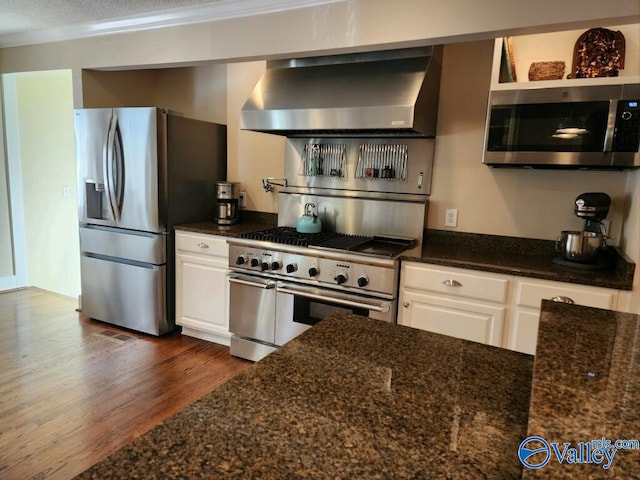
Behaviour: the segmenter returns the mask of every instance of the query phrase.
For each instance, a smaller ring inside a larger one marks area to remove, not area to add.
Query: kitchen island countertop
[[[595,439],[636,440],[640,431],[640,316],[548,301],[543,301],[536,358],[525,354],[347,314],[335,313],[270,355],[80,475],[79,479],[203,479],[210,478],[315,479],[338,478],[406,479],[449,478],[533,479],[640,478],[640,450],[618,450],[608,470],[600,463],[576,464],[550,457],[548,464],[536,470],[523,467],[517,455],[521,442],[533,435],[569,448]],[[541,457],[527,459],[534,466]]]
[[[182,478],[342,479],[437,478],[520,478],[522,467],[517,458],[517,447],[526,434],[533,358],[528,355],[347,314],[334,314],[214,391],[199,400],[79,476],[83,479]]]
[[[542,437],[550,447],[548,464],[536,470],[525,468],[523,479],[640,479],[640,338],[640,316],[631,314],[543,300],[541,312],[528,423],[528,434]],[[614,454],[609,468],[604,468],[609,462],[605,455],[592,455],[598,446],[591,441],[600,441],[604,438],[612,442],[619,440],[631,440],[630,448],[619,449]],[[547,453],[543,451],[529,459],[531,464],[538,465]],[[559,454],[566,453],[561,462],[553,451],[553,442],[557,445]],[[529,448],[542,446],[534,443]]]

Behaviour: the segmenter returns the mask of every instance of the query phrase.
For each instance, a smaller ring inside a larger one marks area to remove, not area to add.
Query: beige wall
[[[619,300],[618,310],[628,311],[640,314],[640,264],[640,231],[640,171],[635,171],[630,173],[628,178],[627,193],[625,201],[625,216],[624,220],[625,226],[620,243],[621,249],[625,252],[635,261],[636,265],[633,287],[633,291],[627,292],[623,292]]]
[[[495,0],[480,2],[476,0],[406,0],[390,3],[386,0],[348,0],[339,3],[248,17],[169,28],[155,29],[120,35],[108,35],[79,40],[23,47],[2,49],[0,53],[0,67],[3,72],[60,68],[108,68],[143,65],[149,68],[170,64],[177,65],[206,61],[251,60],[309,52],[346,50],[405,45],[447,43],[473,39],[492,38],[519,32],[542,32],[594,26],[636,23],[640,20],[640,7],[637,0],[618,0],[611,2],[596,0],[581,0],[575,8],[558,8],[556,0],[539,0],[534,3],[515,2],[511,0]]]
[[[228,67],[228,101],[227,105],[228,115],[228,180],[233,181],[240,181],[242,185],[241,189],[247,192],[247,209],[268,212],[277,212],[277,195],[275,191],[267,193],[263,190],[261,179],[267,177],[282,177],[284,167],[284,151],[285,139],[279,136],[240,130],[240,120],[239,116],[241,108],[266,67],[266,61],[231,64]]]
[[[214,63],[195,67],[188,67],[115,71],[82,70],[82,108],[109,107],[156,106],[180,112],[188,117],[224,124],[227,124],[227,93],[226,89],[227,79],[227,65]]]
[[[525,170],[521,169],[494,169],[482,164],[483,141],[493,50],[493,41],[483,41],[470,43],[447,45],[444,50],[434,167],[427,226],[430,228],[553,240],[561,230],[582,228],[582,222],[573,215],[573,202],[578,194],[591,191],[603,191],[612,196],[611,227],[618,239],[625,207],[627,172]],[[458,208],[458,226],[454,229],[443,226],[446,208]]]
[[[73,129],[71,72],[67,70],[16,75],[16,94],[18,131],[20,142],[24,219],[28,264],[27,273],[29,285],[70,296],[78,296],[80,289],[78,244],[76,178]],[[63,195],[63,186],[69,189],[68,197]]]
[[[0,160],[0,277],[12,276],[14,274],[12,241],[11,230],[11,220],[9,206],[9,202],[8,179],[6,165],[4,160]],[[3,128],[0,128],[0,152],[5,150],[4,142]]]

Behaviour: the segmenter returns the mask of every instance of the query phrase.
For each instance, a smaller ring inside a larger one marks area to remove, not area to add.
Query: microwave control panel
[[[627,152],[638,153],[640,145],[640,100],[618,100],[613,147],[613,152]]]

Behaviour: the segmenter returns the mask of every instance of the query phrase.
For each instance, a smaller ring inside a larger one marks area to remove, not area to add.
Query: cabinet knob
[[[406,301],[405,301],[402,303],[403,307],[408,308],[410,304],[410,302]]]
[[[565,296],[555,296],[551,298],[551,301],[556,302],[570,304],[575,304],[574,300],[569,297]]]
[[[199,243],[196,245],[200,248],[209,248],[209,245],[203,242]]]
[[[453,279],[450,279],[443,281],[443,285],[449,287],[460,287],[463,285],[458,281]]]

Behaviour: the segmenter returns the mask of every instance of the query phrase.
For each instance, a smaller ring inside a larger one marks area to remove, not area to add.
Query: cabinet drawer
[[[509,281],[508,277],[486,273],[472,273],[468,270],[453,268],[438,268],[410,262],[405,262],[402,267],[403,288],[435,292],[452,296],[469,298],[498,303],[506,303]]]
[[[214,256],[228,258],[228,246],[225,237],[221,237],[203,234],[196,234],[177,231],[175,237],[175,245],[177,250]]]
[[[596,308],[611,309],[615,308],[618,291],[614,290],[596,287],[568,284],[556,282],[533,281],[517,280],[515,287],[515,305],[540,309],[540,304],[542,299],[552,300],[555,297],[567,297],[577,304]]]

